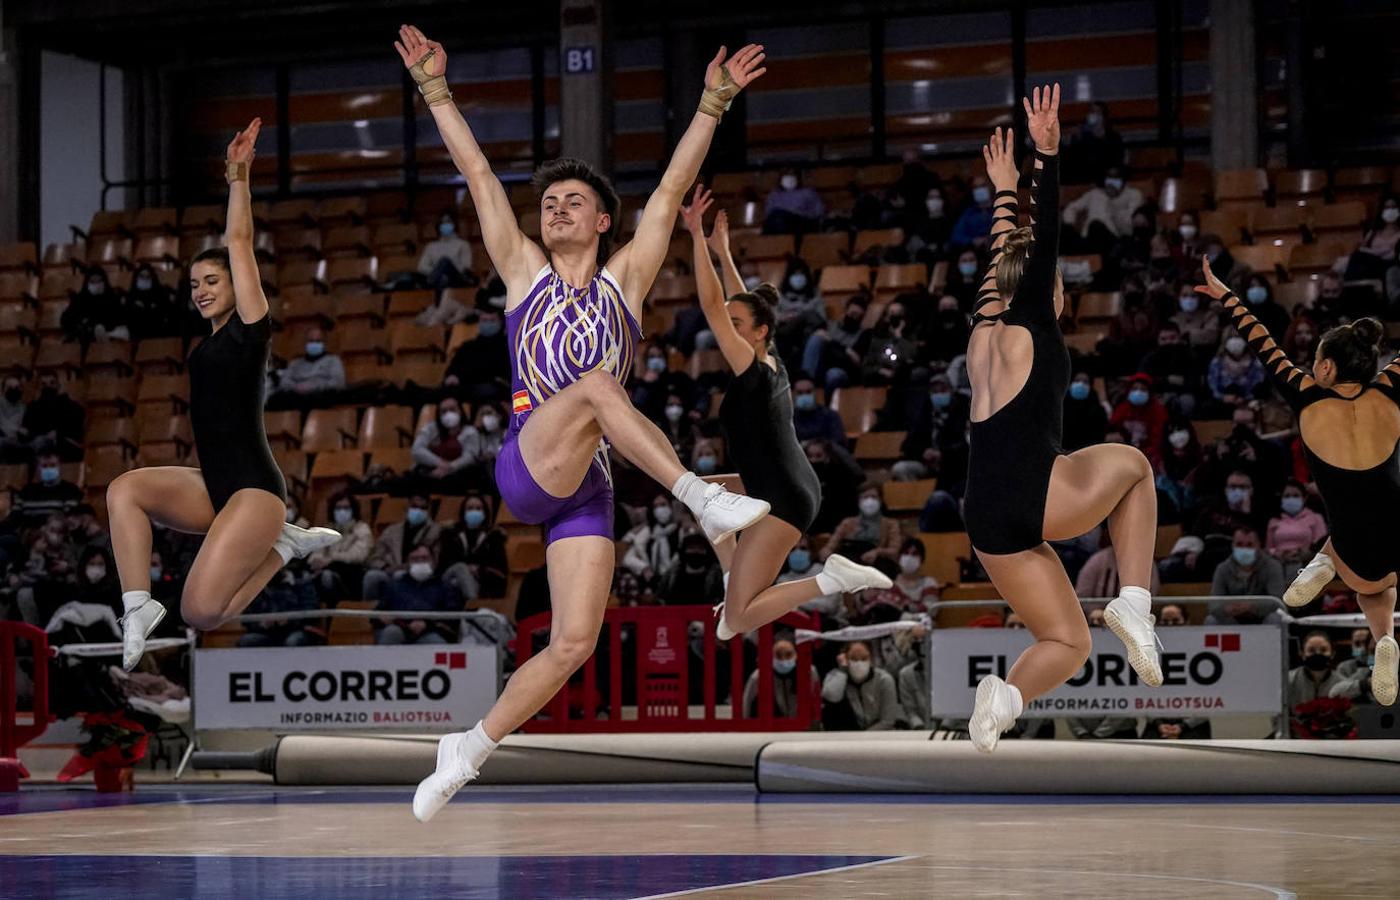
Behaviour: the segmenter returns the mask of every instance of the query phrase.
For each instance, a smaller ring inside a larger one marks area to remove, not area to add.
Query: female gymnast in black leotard
[[[256,119],[227,148],[226,173],[230,191],[224,248],[205,251],[193,259],[190,272],[192,299],[202,317],[210,321],[214,330],[189,354],[190,416],[200,468],[169,466],[140,468],[122,474],[108,487],[107,504],[113,548],[123,592],[124,665],[129,671],[141,659],[146,639],[165,616],[165,607],[150,597],[151,522],[179,531],[206,535],[183,588],[181,612],[187,624],[209,630],[242,611],[285,562],[340,539],[334,529],[302,529],[286,522],[285,485],[267,443],[263,418],[264,383],[271,335],[270,315],[253,250],[253,226],[248,174],[261,121]]]
[[[1372,693],[1383,706],[1395,703],[1400,650],[1394,637],[1397,573],[1400,569],[1400,538],[1391,516],[1400,503],[1400,357],[1377,374],[1379,344],[1385,332],[1379,321],[1367,318],[1330,330],[1319,342],[1311,374],[1292,363],[1261,324],[1204,263],[1205,284],[1195,290],[1222,301],[1235,327],[1252,347],[1297,416],[1305,455],[1328,514],[1332,534],[1323,548],[1284,595],[1289,606],[1305,606],[1336,575],[1355,593],[1377,645],[1371,680]]]
[[[771,514],[743,531],[741,541],[728,536],[714,546],[725,571],[726,599],[720,606],[717,634],[723,641],[757,628],[818,597],[872,587],[889,588],[891,580],[877,570],[833,554],[816,577],[773,585],[788,554],[810,527],[820,506],[820,484],[794,432],[791,389],[785,368],[769,344],[776,325],[777,291],[768,283],[746,292],[728,245],[727,215],[719,212],[711,242],[724,268],[729,300],[711,261],[702,222],[713,196],[698,184],[691,205],[680,210],[692,238],[696,284],[701,307],[723,356],[735,374],[719,409],[729,457],[736,465],[746,493],[771,504]]]
[[[984,152],[989,176],[998,192],[993,225],[993,258],[977,304],[967,358],[972,390],[972,419],[965,517],[971,543],[991,580],[1037,640],[1012,666],[1005,681],[993,674],[980,681],[968,732],[979,750],[990,753],[1030,700],[1059,686],[1081,668],[1092,646],[1086,618],[1063,566],[1046,542],[1080,536],[1107,519],[1124,588],[1106,609],[1105,622],[1126,644],[1130,664],[1146,684],[1161,684],[1149,589],[1156,530],[1156,495],[1151,467],[1141,452],[1127,445],[1097,445],[1066,455],[1060,447],[1063,400],[1070,378],[1070,361],[1058,324],[1064,297],[1057,266],[1060,213],[1058,200],[1059,86],[1038,88],[1025,100],[1029,130],[1036,145],[1032,228],[1016,228],[1018,179],[1011,132],[997,132]]]

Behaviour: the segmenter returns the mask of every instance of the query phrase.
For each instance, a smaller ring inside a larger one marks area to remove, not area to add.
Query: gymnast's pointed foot
[[[769,513],[771,507],[768,502],[728,491],[718,484],[708,484],[704,491],[704,501],[698,516],[699,523],[707,538],[714,544],[735,533],[751,526]]]
[[[332,528],[316,527],[305,529],[290,523],[286,523],[274,546],[285,561],[304,558],[317,550],[331,546],[341,540],[341,534]]]
[[[1018,689],[995,675],[988,675],[979,682],[977,689],[974,710],[969,721],[969,735],[976,748],[983,753],[991,753],[997,746],[1000,736],[1013,725],[1023,710],[1023,700]]]
[[[1287,606],[1294,608],[1305,606],[1317,597],[1336,576],[1334,563],[1325,551],[1319,551],[1309,563],[1303,568],[1285,592],[1283,598]]]
[[[1160,663],[1159,641],[1155,634],[1155,618],[1150,612],[1150,596],[1145,589],[1125,587],[1119,597],[1109,603],[1104,612],[1104,623],[1125,645],[1129,663],[1143,682],[1152,687],[1160,687],[1163,680]]]
[[[144,652],[147,639],[165,617],[166,611],[164,605],[153,599],[148,591],[128,591],[122,595],[124,614],[121,620],[123,636],[123,669],[129,672],[138,664]]]
[[[418,785],[412,804],[413,814],[421,822],[427,822],[441,810],[463,786],[478,777],[480,766],[498,744],[487,737],[480,722],[471,731],[448,734],[441,738],[438,745],[436,770]]]
[[[1390,706],[1395,704],[1400,677],[1396,671],[1400,666],[1400,646],[1392,636],[1385,636],[1376,642],[1375,663],[1372,669],[1371,681],[1372,693],[1379,705]]]
[[[893,583],[890,578],[875,568],[858,564],[838,554],[832,554],[825,562],[822,572],[817,576],[819,588],[826,594],[842,592],[847,593],[863,590],[868,588],[889,589]]]

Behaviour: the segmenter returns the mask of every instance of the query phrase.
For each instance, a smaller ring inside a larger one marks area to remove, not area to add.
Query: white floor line
[[[1190,823],[1175,823],[1177,827],[1181,827],[1220,831],[1251,832],[1282,835],[1315,837],[1351,841],[1369,842],[1393,845],[1400,843],[1400,838],[1385,839],[1361,836],[1320,833],[1293,830],[1238,826],[1221,826]]]
[[[917,859],[921,857],[911,855],[890,858],[861,863],[747,881],[730,883],[720,883],[696,888],[637,897],[632,900],[660,900],[698,894],[706,892],[733,888],[753,886],[820,875],[849,871]]]
[[[1256,883],[1191,876],[1181,876],[1084,870],[1019,867],[996,867],[969,865],[943,865],[935,864],[921,867],[938,870],[986,872],[1000,872],[1024,874],[1085,875],[1108,879],[1123,878],[1185,882],[1241,887],[1269,893],[1277,900],[1297,900],[1297,894],[1282,888]]]

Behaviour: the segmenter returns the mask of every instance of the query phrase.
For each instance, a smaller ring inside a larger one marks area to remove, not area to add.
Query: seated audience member
[[[1096,183],[1106,177],[1110,170],[1123,166],[1125,156],[1123,139],[1112,126],[1106,105],[1099,102],[1092,102],[1079,128],[1068,132],[1062,152],[1064,157],[1062,178],[1068,184]]]
[[[70,301],[59,319],[66,339],[83,343],[113,339],[129,340],[131,336],[120,294],[110,286],[106,270],[99,266],[89,268],[83,286],[71,295]]]
[[[160,282],[153,267],[148,263],[142,263],[135,269],[130,288],[124,297],[124,314],[133,340],[152,338],[180,336],[182,331],[182,310],[175,297],[174,292]]]
[[[804,534],[789,553],[783,570],[775,582],[779,584],[814,577],[822,571],[823,566],[814,559],[811,539]],[[841,592],[819,596],[802,604],[799,608],[802,612],[815,613],[821,617],[823,630],[842,627],[847,624],[847,613]]]
[[[345,389],[346,377],[343,363],[338,355],[326,352],[324,332],[316,325],[307,330],[303,356],[290,360],[287,365],[274,376],[276,388],[268,400],[269,408],[309,408],[334,404],[337,394]]]
[[[510,365],[508,340],[504,330],[503,313],[493,308],[483,307],[478,310],[478,334],[457,348],[445,371],[443,385],[448,392],[459,399],[474,403],[499,401],[509,397]]]
[[[801,258],[791,257],[780,287],[780,295],[776,315],[777,322],[774,341],[783,359],[798,364],[808,335],[826,325],[825,303],[817,287],[817,280],[810,267]]]
[[[333,545],[314,551],[306,560],[313,574],[323,602],[332,606],[349,597],[351,589],[362,585],[367,562],[374,547],[374,538],[370,525],[362,519],[359,501],[351,495],[343,493],[331,498],[329,504],[332,516],[331,527],[341,534],[341,539]]]
[[[12,504],[11,517],[22,527],[37,527],[56,514],[65,515],[83,501],[83,490],[76,485],[63,479],[59,455],[53,452],[42,452],[38,456],[33,467],[30,483],[21,488]]]
[[[40,395],[26,407],[21,427],[21,436],[33,453],[54,452],[65,462],[80,462],[83,457],[85,418],[84,407],[65,393],[57,373],[49,369],[40,374]]]
[[[459,591],[465,599],[506,597],[508,569],[505,532],[494,525],[491,519],[491,506],[480,492],[469,492],[463,502],[460,520],[441,534],[441,560],[444,580]]]
[[[1079,197],[1064,206],[1062,215],[1064,223],[1073,231],[1067,231],[1067,252],[1096,253],[1107,256],[1118,240],[1133,235],[1133,214],[1143,206],[1143,196],[1139,190],[1126,184],[1122,170],[1114,166],[1108,170],[1100,182]]]
[[[1277,341],[1282,341],[1291,320],[1289,312],[1273,298],[1273,292],[1269,280],[1262,274],[1256,273],[1248,276],[1243,297],[1250,313],[1254,315],[1267,329],[1272,337]]]
[[[856,294],[847,299],[842,319],[828,322],[827,327],[817,331],[808,338],[803,354],[802,369],[826,389],[828,396],[837,388],[850,384],[859,373],[865,349],[870,339],[870,333],[863,325],[870,298],[863,294]]]
[[[967,206],[959,217],[950,237],[949,246],[959,250],[967,248],[977,249],[986,246],[989,242],[993,211],[994,193],[990,182],[984,175],[978,174],[972,180],[971,198],[973,202]]]
[[[957,298],[951,294],[946,293],[938,299],[937,306],[927,307],[932,314],[926,313],[920,326],[920,338],[924,341],[926,356],[933,361],[948,362],[966,353],[970,334],[968,317],[962,312]]]
[[[437,406],[435,419],[424,423],[415,436],[411,452],[415,464],[412,481],[417,491],[429,494],[439,493],[456,494],[485,485],[488,479],[479,451],[480,444],[476,430],[465,421],[460,403],[455,397],[447,396]]]
[[[1201,555],[1205,549],[1205,543],[1202,538],[1192,535],[1185,535],[1177,540],[1169,554],[1157,563],[1158,574],[1162,583],[1188,583],[1206,581],[1214,572],[1203,571],[1200,565]]]
[[[794,169],[786,169],[781,173],[778,187],[769,193],[765,201],[765,216],[763,229],[766,234],[804,234],[817,231],[826,210],[820,196],[815,190],[802,185],[800,173]]]
[[[1351,254],[1346,270],[1346,279],[1355,281],[1376,280],[1385,281],[1397,263],[1397,248],[1400,244],[1400,200],[1393,194],[1387,194],[1382,199],[1375,219],[1368,228],[1355,252]]]
[[[710,544],[701,532],[692,532],[681,539],[678,554],[666,572],[662,573],[657,592],[660,602],[667,605],[714,604],[724,599],[723,572]]]
[[[1088,372],[1078,370],[1073,376],[1064,404],[1063,419],[1064,425],[1062,445],[1067,453],[1103,442],[1108,425],[1108,412],[1103,401],[1093,389],[1092,378]]]
[[[904,540],[899,521],[886,515],[878,486],[869,484],[862,487],[857,498],[857,514],[844,519],[838,524],[819,554],[819,559],[824,561],[835,552],[869,565],[882,558],[896,563]]]
[[[407,571],[409,553],[415,546],[425,546],[433,555],[440,551],[441,530],[429,514],[429,498],[421,493],[410,497],[404,520],[388,526],[379,537],[368,561],[362,588],[362,595],[365,599],[378,600],[387,583],[396,575]]]
[[[1215,352],[1220,345],[1222,310],[1216,302],[1196,292],[1192,283],[1185,283],[1180,287],[1178,297],[1178,310],[1170,317],[1170,321],[1177,326],[1183,339],[1196,355],[1197,360]],[[1195,262],[1199,270],[1199,256]]]
[[[653,586],[661,574],[669,571],[680,552],[680,528],[672,498],[667,494],[658,493],[647,508],[646,521],[630,529],[621,540],[627,548],[621,564],[645,583]]]
[[[935,372],[929,376],[926,391],[910,391],[898,420],[886,422],[891,426],[903,424],[907,434],[900,447],[901,459],[892,466],[892,477],[899,480],[914,480],[941,471],[946,465],[949,470],[965,468],[968,449],[967,430],[970,413],[970,402],[966,395],[954,392],[945,373]]]
[[[1283,565],[1285,580],[1291,581],[1299,569],[1309,561],[1328,534],[1328,527],[1324,516],[1306,506],[1306,490],[1300,482],[1291,478],[1286,484],[1281,497],[1279,514],[1270,520],[1267,529],[1266,551]]]
[[[911,730],[934,729],[939,724],[931,717],[931,685],[926,663],[926,655],[921,653],[916,661],[908,664],[899,670],[897,681],[897,695],[901,711],[900,719]]]
[[[264,614],[309,611],[320,608],[314,576],[287,567],[278,572],[248,608],[247,614]],[[245,633],[238,638],[238,647],[294,647],[325,643],[325,638],[317,630],[322,624],[322,619],[292,618],[244,623]]]
[[[1129,439],[1129,443],[1143,452],[1155,470],[1160,470],[1162,463],[1161,448],[1169,415],[1165,405],[1154,394],[1154,384],[1151,376],[1140,373],[1130,379],[1127,392],[1110,417],[1110,424],[1122,430]]]
[[[1258,533],[1264,531],[1267,519],[1257,503],[1253,477],[1244,471],[1234,470],[1227,476],[1223,491],[1205,500],[1199,515],[1190,531],[1202,537],[1210,537],[1214,535],[1233,535],[1239,528],[1246,528]]]
[[[845,428],[840,415],[819,400],[816,394],[816,386],[812,378],[802,373],[793,382],[793,426],[799,441],[822,439],[835,443],[844,443],[846,439]]]
[[[864,477],[859,465],[842,445],[820,440],[804,441],[804,450],[821,486],[821,502],[816,519],[809,531],[814,534],[830,532],[857,503],[858,491]]]
[[[896,572],[893,577],[893,586],[888,589],[867,589],[859,594],[858,607],[862,618],[873,606],[889,606],[903,613],[926,613],[930,605],[938,601],[941,587],[936,578],[922,573],[926,557],[926,550],[920,538],[912,537],[904,540],[900,548]]]
[[[789,631],[774,634],[772,664],[773,676],[772,715],[777,718],[794,718],[798,712],[798,694],[796,669],[797,661],[797,649],[792,635]],[[754,717],[758,715],[759,673],[755,668],[746,681],[742,699],[745,716]],[[812,699],[814,713],[819,677],[815,666],[810,666],[810,682],[813,690]]]
[[[445,211],[439,218],[437,229],[439,236],[424,246],[418,262],[418,272],[429,286],[439,291],[451,287],[463,287],[475,283],[475,276],[472,271],[472,246],[458,234],[456,219],[450,211]],[[451,324],[436,322],[435,324]]]
[[[398,574],[387,584],[376,608],[386,614],[377,620],[380,626],[375,635],[376,644],[440,644],[457,642],[461,621],[450,619],[413,619],[412,612],[447,612],[464,610],[461,595],[451,589],[435,571],[433,550],[420,544],[409,552],[407,570]]]
[[[893,729],[900,713],[895,680],[890,674],[874,665],[870,646],[865,641],[854,641],[847,644],[844,652],[837,657],[837,667],[826,674],[821,691],[823,702],[823,725],[826,730],[884,731]]]
[[[897,299],[889,304],[880,320],[871,331],[863,353],[860,371],[861,383],[865,385],[888,385],[902,383],[914,365],[917,349],[913,336],[914,329],[909,325],[905,305]]]
[[[1211,594],[1220,597],[1260,596],[1280,598],[1287,585],[1281,564],[1262,550],[1258,532],[1249,526],[1235,530],[1231,556],[1216,568],[1212,581]],[[1246,624],[1280,620],[1281,614],[1277,604],[1261,600],[1255,601],[1212,603],[1207,620],[1207,624]]]
[[[1183,417],[1190,418],[1196,408],[1196,394],[1200,388],[1202,367],[1194,351],[1184,340],[1179,327],[1173,319],[1162,324],[1157,337],[1157,347],[1144,357],[1141,364],[1141,371],[1152,378],[1156,393],[1169,410]]]
[[[1371,685],[1372,671],[1375,665],[1375,641],[1368,628],[1354,629],[1351,640],[1351,656],[1337,665],[1335,671],[1341,682],[1330,689],[1329,696],[1348,699],[1359,704],[1376,704]]]
[[[981,286],[985,271],[985,266],[976,250],[970,247],[960,250],[949,269],[944,290],[945,295],[954,297],[958,304],[959,310],[965,315],[970,314]]]
[[[1334,652],[1331,640],[1324,631],[1315,630],[1306,634],[1301,645],[1301,665],[1289,671],[1287,686],[1288,706],[1293,711],[1292,724],[1293,737],[1311,737],[1299,727],[1307,723],[1299,721],[1298,706],[1317,700],[1334,697],[1333,691],[1342,687],[1343,681],[1333,667]]]
[[[1075,583],[1075,593],[1082,598],[1110,598],[1118,596],[1122,585],[1115,552],[1105,529],[1101,542],[1101,548],[1088,559],[1080,570]],[[1155,566],[1151,574],[1150,592],[1156,593],[1161,587]]]
[[[1300,309],[1287,327],[1281,345],[1288,357],[1297,365],[1310,369],[1316,353],[1320,336],[1320,331],[1314,314],[1305,309]]]
[[[0,385],[0,464],[16,464],[26,461],[29,455],[27,444],[24,438],[22,426],[27,406],[23,399],[23,385],[18,375],[11,373],[5,375]]]

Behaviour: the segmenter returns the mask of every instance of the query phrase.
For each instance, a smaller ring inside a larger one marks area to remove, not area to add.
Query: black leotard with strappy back
[[[1318,384],[1307,372],[1292,363],[1258,320],[1232,291],[1222,299],[1232,322],[1264,364],[1281,395],[1299,418],[1303,449],[1312,474],[1327,510],[1333,548],[1342,562],[1360,577],[1372,582],[1381,581],[1400,570],[1400,533],[1394,522],[1395,511],[1400,508],[1400,440],[1386,460],[1367,470],[1342,468],[1325,462],[1310,446],[1308,429],[1301,427],[1303,410],[1324,399],[1352,403],[1373,389],[1400,406],[1400,356],[1391,362],[1361,393],[1349,398]]]
[[[970,451],[964,515],[971,544],[980,551],[992,554],[1009,554],[1028,550],[1042,543],[1046,500],[1054,462],[1062,454],[1063,403],[1071,376],[1071,361],[1058,324],[1054,301],[1060,219],[1058,192],[1058,156],[1037,153],[1032,198],[1034,240],[1021,281],[1007,309],[992,315],[974,311],[973,326],[995,321],[1024,328],[1031,334],[1033,353],[1031,370],[1020,393],[985,420],[971,423]],[[997,194],[994,220],[1017,222],[1017,200],[1013,190]],[[994,287],[984,287],[977,304],[978,310],[999,298]],[[994,273],[1002,250],[996,249],[988,269]]]

